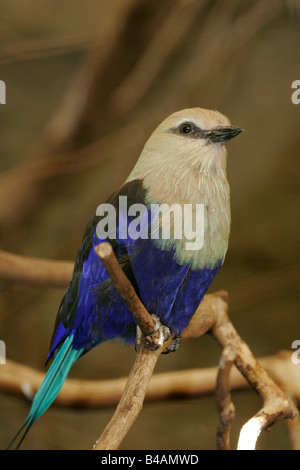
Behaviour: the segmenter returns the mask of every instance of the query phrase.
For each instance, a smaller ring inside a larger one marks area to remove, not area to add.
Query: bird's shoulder
[[[65,326],[70,326],[73,320],[76,310],[78,299],[80,282],[84,271],[86,275],[94,278],[99,284],[103,281],[102,276],[101,263],[97,262],[97,267],[95,268],[94,246],[100,242],[96,232],[97,226],[103,217],[95,214],[90,220],[87,225],[76,257],[73,273],[71,280],[63,298],[58,313],[58,321],[62,321]],[[110,204],[115,208],[117,220],[118,219],[119,199],[120,196],[127,196],[127,206],[137,203],[145,203],[145,192],[142,179],[137,179],[125,183],[115,191],[106,199],[105,203]],[[124,245],[120,245],[118,238],[111,238],[107,237],[106,241],[110,242],[117,258],[126,274],[130,276],[131,272],[130,267],[130,260]]]

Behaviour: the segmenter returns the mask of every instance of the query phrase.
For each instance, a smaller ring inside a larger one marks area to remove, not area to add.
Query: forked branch
[[[210,296],[205,296],[196,311],[188,327],[182,334],[182,338],[198,337],[207,332],[211,333],[221,346],[223,350],[218,376],[217,395],[217,401],[220,418],[217,436],[217,448],[230,448],[229,440],[230,426],[233,415],[233,407],[231,403],[229,385],[229,373],[232,361],[250,384],[262,397],[264,406],[242,429],[238,449],[255,448],[257,438],[262,430],[282,419],[294,418],[298,412],[293,403],[268,375],[254,357],[246,343],[241,339],[231,322],[227,314],[228,306],[227,292],[222,291]],[[143,340],[130,373],[120,402],[111,420],[93,447],[96,450],[110,450],[117,449],[141,410],[149,381],[162,348],[150,352],[147,343]],[[115,257],[111,245],[104,243],[96,251],[111,276],[113,284],[131,310],[141,328],[145,332],[143,316],[145,312],[140,316],[139,301],[130,282],[126,277]]]

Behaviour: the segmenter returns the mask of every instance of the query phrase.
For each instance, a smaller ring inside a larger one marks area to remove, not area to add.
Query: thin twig
[[[201,102],[206,106],[212,96],[214,104],[220,101],[233,82],[237,68],[247,56],[245,50],[252,45],[259,32],[269,27],[277,20],[284,21],[285,2],[276,1],[273,9],[267,0],[256,0],[243,7],[238,0],[232,2],[183,0],[175,2],[171,0],[146,2],[133,0],[122,2],[106,26],[102,25],[98,43],[68,87],[59,107],[50,120],[37,144],[37,158],[25,155],[23,163],[2,174],[0,181],[0,221],[3,226],[14,225],[39,208],[44,207],[49,195],[63,183],[68,183],[67,176],[81,168],[90,168],[92,161],[81,153],[80,149],[88,149],[93,142],[108,135],[112,129],[122,132],[122,122],[131,122],[138,126],[138,132],[132,133],[123,147],[118,138],[108,137],[111,150],[99,151],[97,155],[106,155],[109,159],[114,148],[110,143],[117,140],[125,159],[130,159],[131,152],[136,157],[141,148],[140,136],[146,135],[166,112],[174,112],[174,102],[177,108]],[[168,86],[163,88],[164,99],[157,98],[160,89],[156,83],[165,84],[167,79]],[[57,180],[55,185],[51,184],[55,172],[60,174],[61,180]],[[144,110],[144,123],[141,123],[141,110]],[[155,103],[152,110],[148,103]],[[221,74],[224,80],[217,79]]]
[[[122,270],[113,252],[111,245],[104,241],[95,247],[95,251],[101,260],[108,273],[115,288],[125,301],[127,306],[134,316],[142,331],[145,335],[149,335],[155,328],[155,323],[153,319],[137,296],[131,283]]]
[[[94,35],[90,34],[86,34],[79,36],[78,31],[76,35],[56,37],[40,37],[26,40],[24,39],[4,44],[1,45],[0,52],[0,65],[18,61],[36,60],[37,59],[55,56],[56,57],[74,52],[85,51],[90,48],[94,41]]]
[[[217,449],[222,450],[230,450],[230,430],[231,424],[235,416],[235,409],[231,400],[230,387],[230,373],[237,353],[230,347],[225,347],[220,358],[216,387],[216,399],[219,418],[219,422],[217,428]]]

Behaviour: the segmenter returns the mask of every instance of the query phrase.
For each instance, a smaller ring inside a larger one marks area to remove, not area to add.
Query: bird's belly
[[[153,313],[157,315],[162,323],[169,327],[174,334],[181,333],[188,325],[190,320],[214,278],[220,268],[222,261],[221,259],[214,268],[203,268],[192,271],[189,265],[180,265],[174,259],[174,252],[170,251],[161,252],[153,243],[148,242],[144,252],[140,250],[132,261],[132,268],[136,279],[138,294],[149,313]],[[88,309],[84,316],[86,320],[75,332],[74,339],[75,348],[84,347],[89,349],[104,341],[118,337],[122,338],[125,342],[130,344],[135,341],[136,324],[135,319],[118,293],[112,287],[109,297],[104,301],[103,297],[96,300],[91,295],[83,308]]]

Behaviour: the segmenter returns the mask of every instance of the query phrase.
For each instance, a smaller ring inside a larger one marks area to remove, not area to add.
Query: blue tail
[[[84,351],[84,349],[76,350],[72,348],[73,335],[71,335],[65,339],[53,361],[46,375],[33,400],[30,412],[19,431],[11,442],[8,448],[10,448],[20,433],[24,430],[23,434],[15,448],[18,449],[32,425],[51,405],[57,396],[66,378],[71,367]]]

